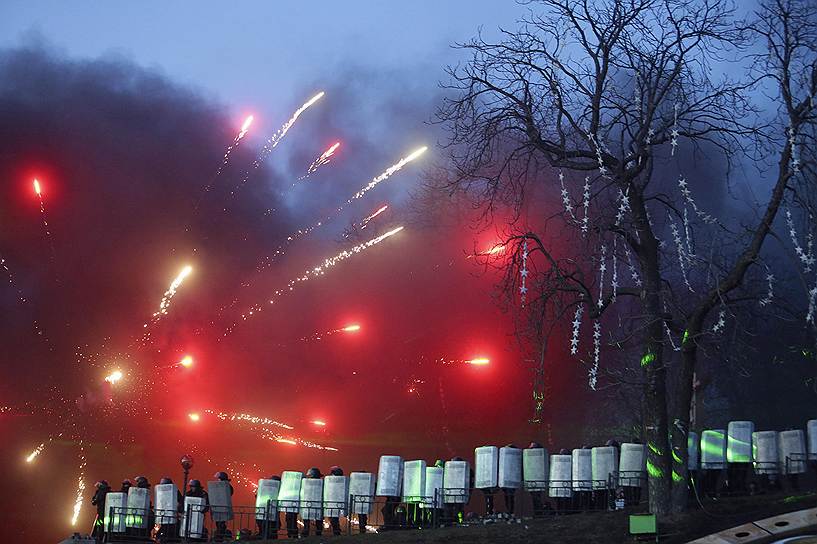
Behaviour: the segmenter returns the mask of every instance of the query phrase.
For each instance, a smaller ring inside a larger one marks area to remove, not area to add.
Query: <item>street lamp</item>
[[[184,497],[186,495],[189,472],[193,465],[193,460],[192,455],[186,454],[181,457],[180,462],[184,472],[184,482],[182,492]]]

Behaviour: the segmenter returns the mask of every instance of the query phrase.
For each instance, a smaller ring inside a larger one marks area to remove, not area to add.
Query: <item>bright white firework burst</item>
[[[177,277],[173,280],[168,289],[164,294],[159,306],[159,308],[152,316],[154,321],[158,321],[163,316],[167,314],[172,299],[183,282],[193,271],[192,267],[188,265],[184,267]],[[143,326],[147,327],[147,323]]]
[[[289,281],[285,288],[276,290],[267,303],[274,304],[276,299],[288,291],[293,291],[298,284],[305,282],[316,276],[320,276],[325,274],[326,270],[347,259],[387,239],[403,230],[403,225],[391,230],[364,243],[359,244],[349,249],[327,258],[320,264],[312,268],[307,270],[300,276]],[[242,320],[246,321],[262,310],[264,306],[261,304],[255,304],[241,315]],[[226,329],[223,336],[229,335],[234,330],[236,323]]]

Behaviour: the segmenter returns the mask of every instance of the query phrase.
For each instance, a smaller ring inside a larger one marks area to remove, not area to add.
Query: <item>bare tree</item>
[[[765,4],[751,26],[738,20],[731,4],[716,0],[540,0],[516,32],[502,31],[503,39],[492,43],[480,37],[460,46],[474,53],[469,63],[449,70],[451,95],[437,114],[450,130],[450,189],[469,191],[487,211],[502,203],[520,206],[530,185],[546,185],[560,191],[563,207],[558,219],[574,229],[574,251],[564,256],[551,248],[546,234],[522,229],[508,240],[519,244],[508,269],[508,283],[525,294],[536,312],[557,319],[573,314],[594,320],[594,374],[597,370],[601,318],[614,313],[629,325],[610,334],[612,344],[636,346],[643,387],[643,435],[647,442],[650,507],[659,514],[686,503],[686,440],[698,348],[723,326],[724,309],[749,295],[738,292],[772,228],[785,195],[800,167],[791,155],[815,121],[812,102],[815,80],[811,14],[801,2],[779,0]],[[726,188],[733,166],[762,160],[770,150],[779,158],[771,192],[758,203],[761,214],[753,226],[736,226],[715,218],[695,199],[691,184],[676,174],[685,170],[679,146],[686,148],[684,157],[718,154],[727,172],[709,181]],[[679,335],[681,381],[672,403],[666,394],[673,333]],[[528,285],[517,285],[519,265],[527,266],[528,253],[539,264]],[[755,71],[747,66],[758,36],[767,39],[762,55],[754,55]],[[718,66],[745,67],[737,77],[713,76]],[[764,91],[778,110],[769,113],[754,100]],[[628,286],[618,285],[617,266],[627,267]],[[710,313],[720,310],[715,324]]]

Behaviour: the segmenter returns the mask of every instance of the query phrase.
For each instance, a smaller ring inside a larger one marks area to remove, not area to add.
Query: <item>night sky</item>
[[[236,504],[251,504],[251,494],[236,472],[251,479],[312,467],[375,470],[380,454],[398,454],[406,458],[469,457],[477,445],[579,440],[572,424],[584,414],[566,401],[584,390],[583,368],[569,364],[552,376],[551,425],[532,427],[530,375],[514,343],[512,320],[496,299],[497,272],[467,255],[494,246],[501,233],[478,227],[478,214],[468,203],[423,190],[443,158],[440,127],[430,123],[441,95],[442,66],[461,59],[447,45],[474,35],[480,23],[511,23],[524,8],[497,2],[359,6],[246,3],[238,11],[212,2],[198,9],[143,3],[131,14],[125,6],[80,4],[66,14],[64,4],[5,2],[0,12],[0,256],[4,259],[0,287],[2,365],[0,431],[7,492],[0,501],[5,522],[21,528],[25,542],[56,541],[69,533],[82,450],[86,458],[84,504],[75,530],[89,531],[93,513],[89,500],[95,480],[106,478],[112,485],[144,473],[154,483],[166,475],[181,480],[179,457],[188,451],[197,460],[191,476],[206,480],[224,468],[238,481]],[[257,269],[290,235],[329,214],[385,169],[424,144],[430,149],[317,230],[291,244],[268,268]],[[330,256],[399,226],[406,229],[266,304],[273,292]],[[289,424],[294,430],[270,428],[283,435],[338,449],[330,451],[280,443],[247,424],[221,421],[208,411],[258,415]],[[322,89],[327,95],[305,112],[257,170],[250,167],[264,144],[304,101]],[[171,281],[186,264],[193,267],[162,318],[145,329]],[[332,161],[289,190],[316,157],[336,140],[342,144]],[[219,177],[215,177],[225,151],[250,113],[256,119]],[[342,233],[386,203],[390,209],[347,238]],[[313,335],[351,324],[362,328],[315,339]],[[53,440],[31,464],[25,456],[51,436]],[[241,313],[260,302],[265,310],[242,322]],[[173,365],[187,353],[196,361],[190,370]],[[125,374],[113,387],[103,379],[115,369]],[[33,186],[39,179],[48,231]],[[473,357],[490,357],[488,367],[464,364]]]

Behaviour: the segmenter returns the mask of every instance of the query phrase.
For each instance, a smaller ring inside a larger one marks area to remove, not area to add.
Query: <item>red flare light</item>
[[[200,414],[195,412],[188,414],[189,419],[194,422],[196,422],[200,421]]]
[[[361,326],[358,324],[351,324],[341,329],[342,331],[347,332],[356,332],[360,330]]]
[[[321,420],[313,420],[312,423],[317,426],[324,427],[326,426],[326,422],[325,422]]]
[[[41,196],[41,187],[39,181],[35,178],[33,181],[33,186],[35,193],[39,196]]]
[[[194,362],[193,357],[189,355],[186,355],[180,360],[178,364],[186,368],[191,368]]]
[[[483,357],[479,357],[481,358],[476,358],[469,360],[465,361],[469,364],[479,366],[484,366],[489,364],[490,363],[490,359]]]
[[[249,129],[254,119],[254,115],[249,115],[245,120],[241,128],[241,132],[244,133]]]

